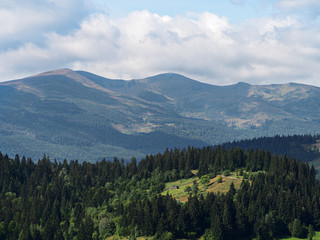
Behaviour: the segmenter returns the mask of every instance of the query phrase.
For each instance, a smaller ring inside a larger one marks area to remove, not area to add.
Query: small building
[[[173,185],[175,186],[170,187],[169,190],[175,190],[179,189],[179,186]]]

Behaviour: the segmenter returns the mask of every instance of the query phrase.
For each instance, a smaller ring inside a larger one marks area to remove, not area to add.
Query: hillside
[[[263,137],[251,139],[244,139],[239,141],[235,141],[222,144],[223,146],[228,148],[233,147],[239,147],[243,149],[264,150],[270,151],[272,154],[283,155],[301,160],[301,161],[310,162],[317,160],[320,160],[320,153],[319,149],[320,136],[303,135],[283,136],[276,135],[272,137]]]
[[[257,86],[241,83],[229,86],[215,86],[198,82],[177,74],[169,73],[146,78],[127,81],[109,79],[86,72],[67,69],[60,69],[17,80],[0,83],[0,150],[9,154],[19,154],[38,159],[45,153],[52,159],[75,159],[93,161],[100,160],[104,158],[111,159],[115,156],[129,159],[133,156],[140,158],[147,154],[160,152],[168,148],[194,146],[213,145],[224,142],[262,136],[286,135],[311,133],[316,134],[320,132],[320,89],[316,87],[296,84]]]
[[[268,151],[245,151],[239,148],[226,149],[221,147],[213,148],[209,147],[167,151],[154,155],[148,155],[138,162],[134,158],[126,164],[119,160],[91,163],[74,161],[52,162],[45,156],[37,162],[16,155],[13,159],[0,153],[0,239],[77,239],[81,240],[94,239],[134,239],[138,237],[153,239],[217,239],[224,240],[243,239],[281,239],[285,236],[304,238],[309,234],[320,230],[320,183],[315,178],[315,169],[306,163],[282,156],[271,155]],[[184,193],[182,197],[178,191],[167,189],[173,185],[179,186]],[[191,187],[187,195],[184,187]]]

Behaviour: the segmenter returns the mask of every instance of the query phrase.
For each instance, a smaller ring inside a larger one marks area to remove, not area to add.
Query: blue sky
[[[180,15],[185,15],[189,13],[213,12],[220,16],[227,17],[231,22],[236,23],[242,22],[247,19],[268,16],[275,13],[275,12],[271,4],[264,4],[257,0],[248,2],[240,1],[216,0],[218,1],[206,0],[199,1],[191,0],[177,0],[173,1],[167,0],[160,1],[154,0],[123,1],[111,1],[113,0],[102,1],[96,0],[96,4],[104,5],[111,17],[124,17],[133,11],[142,10],[146,10],[163,15],[175,16]]]
[[[0,25],[0,81],[4,81],[24,77],[41,72],[61,68],[89,71],[110,78],[119,78],[126,79],[141,78],[165,72],[176,72],[203,82],[219,85],[233,84],[240,81],[255,84],[266,84],[296,82],[320,86],[320,0],[207,0],[197,1],[187,0],[165,1],[145,0],[130,1],[92,0],[0,0],[0,22],[5,23]]]

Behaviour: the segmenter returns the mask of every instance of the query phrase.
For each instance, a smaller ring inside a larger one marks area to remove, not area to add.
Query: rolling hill
[[[139,158],[150,153],[162,152],[165,148],[212,145],[224,142],[262,136],[316,133],[320,133],[320,88],[306,85],[294,84],[255,86],[243,83],[227,86],[215,86],[199,82],[174,73],[167,73],[147,78],[128,81],[107,79],[88,72],[60,69],[17,80],[0,83],[0,151],[12,155],[17,153],[38,159],[45,153],[52,159],[62,160],[62,158],[95,161],[104,158],[122,157],[129,160],[132,156]]]

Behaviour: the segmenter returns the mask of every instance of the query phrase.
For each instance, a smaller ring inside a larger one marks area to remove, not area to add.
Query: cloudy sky
[[[110,78],[132,79],[145,77],[165,72],[176,72],[197,80],[218,85],[234,84],[240,81],[255,84],[263,84],[296,82],[320,86],[320,0],[174,0],[116,0],[0,0],[0,81],[11,80],[50,70],[61,68],[70,68],[74,70],[84,70]]]

